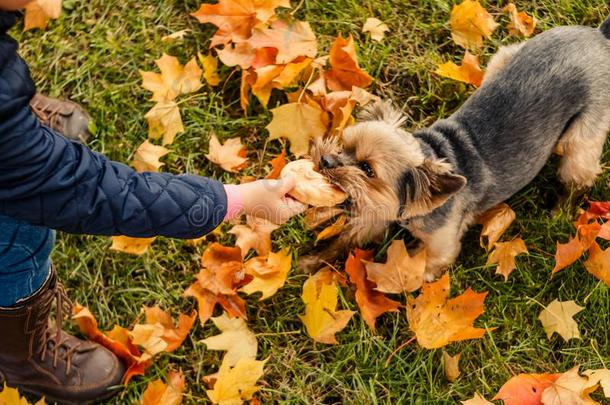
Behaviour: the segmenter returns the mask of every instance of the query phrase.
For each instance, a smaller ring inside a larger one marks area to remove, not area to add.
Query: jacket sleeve
[[[4,52],[0,69],[0,213],[35,224],[71,233],[106,235],[125,235],[135,237],[163,236],[181,238],[197,238],[213,230],[223,219],[226,213],[227,198],[222,184],[214,180],[192,175],[174,175],[163,173],[137,173],[126,165],[112,161],[80,144],[71,142],[40,124],[29,108],[29,102],[35,90],[25,62],[14,53],[10,56]]]

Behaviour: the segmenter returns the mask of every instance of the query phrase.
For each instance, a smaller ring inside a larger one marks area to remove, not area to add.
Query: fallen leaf
[[[288,274],[291,268],[291,256],[287,248],[276,253],[270,252],[267,258],[261,257],[253,258],[244,264],[246,274],[253,276],[253,280],[239,290],[249,295],[258,292],[262,293],[260,300],[261,301],[274,295],[285,283]]]
[[[342,208],[334,207],[313,207],[308,209],[305,213],[304,220],[305,225],[310,229],[314,229],[323,224],[329,221],[343,212]]]
[[[450,22],[452,39],[459,45],[465,48],[480,49],[483,45],[483,37],[489,39],[494,30],[498,25],[493,18],[481,5],[477,0],[465,0],[460,4],[454,6],[451,12]]]
[[[301,159],[287,164],[283,169],[280,177],[283,178],[290,176],[296,178],[296,187],[288,194],[305,204],[320,207],[320,206],[331,207],[341,203],[347,198],[347,194],[340,190],[333,185],[321,174],[314,169],[314,164],[311,160],[305,159]]]
[[[168,382],[167,384],[158,379],[149,383],[142,396],[141,405],[181,405],[184,391],[186,387],[185,378],[181,371],[170,371],[167,378]]]
[[[158,102],[166,102],[173,101],[178,95],[191,93],[197,91],[202,87],[201,78],[202,72],[197,63],[194,57],[184,66],[181,65],[177,58],[163,53],[161,58],[155,61],[161,73],[140,71],[143,81],[141,86],[153,93],[152,100]]]
[[[143,255],[147,251],[150,246],[155,240],[157,238],[133,238],[125,236],[112,236],[112,244],[110,248],[112,250],[135,255]]]
[[[349,276],[350,282],[356,286],[355,298],[361,313],[362,317],[370,328],[374,331],[377,317],[387,312],[397,312],[401,303],[390,299],[380,292],[375,290],[376,285],[367,278],[364,261],[371,261],[373,257],[372,252],[356,249],[353,254],[350,254],[345,264],[345,270]]]
[[[317,42],[316,37],[308,22],[297,21],[290,23],[280,20],[275,20],[269,28],[255,29],[248,42],[253,48],[275,48],[279,51],[276,56],[276,64],[283,64],[289,63],[302,56],[311,58],[315,58],[317,51]]]
[[[587,271],[610,287],[610,248],[605,250],[601,250],[600,246],[594,241],[589,250],[589,258],[584,264]]]
[[[256,382],[264,375],[264,366],[266,361],[259,361],[251,359],[241,359],[232,367],[227,363],[223,363],[220,368],[213,389],[206,392],[211,401],[215,404],[227,405],[240,404],[244,401],[252,399],[252,396],[260,389],[256,386]]]
[[[480,338],[485,334],[486,330],[472,327],[474,320],[484,312],[484,302],[487,292],[481,293],[475,293],[469,288],[462,295],[448,300],[450,289],[450,279],[447,272],[441,279],[432,283],[424,283],[420,295],[416,298],[408,297],[407,304],[407,314],[410,330],[414,332],[418,343],[423,347],[429,349],[440,348],[451,342]]]
[[[185,131],[178,105],[172,101],[164,101],[156,104],[145,116],[148,122],[149,128],[149,139],[157,139],[162,138],[162,145],[168,145],[173,143],[176,135]]]
[[[449,355],[446,351],[442,351],[443,366],[446,378],[451,382],[455,382],[461,373],[459,367],[459,362],[461,354],[459,353],[454,356]]]
[[[549,340],[554,333],[558,333],[566,342],[573,338],[580,338],[580,335],[577,324],[572,317],[584,309],[585,308],[578,305],[573,301],[567,301],[561,302],[555,299],[541,312],[538,318],[541,322]]]
[[[347,216],[342,215],[331,225],[322,230],[318,234],[316,238],[316,242],[328,239],[336,236],[340,234],[343,230],[346,224]]]
[[[255,80],[255,75],[248,70],[242,70],[242,73],[240,87],[240,105],[244,111],[247,111],[250,103],[249,98],[249,93],[252,86]]]
[[[164,351],[172,352],[179,348],[188,335],[197,317],[197,312],[193,311],[190,315],[182,314],[179,315],[178,325],[176,327],[171,316],[168,312],[161,310],[159,306],[149,307],[144,306],[145,319],[145,323],[149,325],[160,324],[163,328],[162,339],[166,342],[167,346]]]
[[[537,18],[533,17],[522,11],[518,11],[514,3],[510,3],[505,7],[504,6],[503,11],[509,14],[510,22],[507,27],[510,35],[521,35],[525,37],[528,37],[532,35],[535,29],[537,22]]]
[[[493,207],[479,216],[478,220],[483,226],[480,237],[480,245],[488,250],[490,250],[508,228],[515,219],[517,214],[504,202]],[[487,238],[487,247],[484,242],[485,238]]]
[[[495,248],[488,257],[487,261],[487,265],[498,264],[496,270],[496,274],[502,274],[507,282],[509,276],[516,267],[515,261],[515,257],[520,254],[528,253],[525,243],[521,238],[518,237],[508,242],[497,242],[494,244]]]
[[[473,398],[470,399],[465,401],[461,401],[461,404],[466,405],[494,405],[493,403],[488,401],[482,396],[478,393],[475,393],[473,397]]]
[[[290,140],[290,150],[296,156],[300,156],[308,153],[310,141],[315,138],[321,137],[325,134],[327,129],[323,116],[325,113],[320,107],[316,108],[309,104],[296,102],[282,105],[271,110],[273,118],[266,128],[269,132],[269,140],[284,138]]]
[[[500,389],[493,400],[500,400],[504,401],[504,405],[540,405],[543,391],[556,381],[561,374],[520,374],[508,380]]]
[[[164,36],[160,39],[164,42],[171,42],[175,40],[182,40],[190,30],[188,29],[184,29]]]
[[[587,391],[588,387],[588,379],[578,374],[578,365],[570,370],[562,374],[542,392],[541,401],[543,405],[587,405],[600,404],[590,399]]]
[[[209,144],[209,152],[204,156],[209,160],[229,172],[236,173],[238,172],[247,166],[246,148],[243,146],[239,137],[226,140],[223,146],[221,145],[216,135],[211,133]]]
[[[599,383],[603,389],[604,395],[606,398],[610,398],[610,370],[603,368],[604,369],[587,370],[582,373],[588,377],[587,389],[588,388],[596,387]]]
[[[353,86],[364,88],[368,87],[373,81],[372,77],[359,67],[353,37],[350,35],[346,40],[340,36],[336,38],[331,48],[329,60],[331,68],[325,75],[328,88],[335,91],[351,90]]]
[[[265,178],[268,179],[278,179],[283,169],[287,163],[286,160],[286,151],[284,148],[281,153],[281,154],[271,160],[270,163],[272,168]]]
[[[373,282],[377,285],[376,290],[381,292],[399,294],[405,292],[412,292],[417,290],[423,285],[423,277],[426,265],[426,253],[425,248],[413,256],[410,256],[404,244],[404,240],[393,240],[387,251],[387,259],[386,263],[366,263],[366,268],[369,280]]]
[[[245,70],[250,68],[253,64],[256,56],[256,50],[247,41],[235,44],[228,44],[224,46],[224,48],[216,50],[218,57],[223,64],[230,67],[238,66]]]
[[[144,353],[152,357],[153,356],[166,350],[168,345],[163,338],[164,330],[163,326],[157,323],[158,324],[136,324],[131,332],[128,333],[131,340],[131,343],[144,349]]]
[[[29,403],[25,397],[21,397],[18,389],[9,387],[6,384],[6,382],[3,383],[3,388],[0,392],[0,405],[29,405]],[[47,405],[44,397],[38,401],[33,405]]]
[[[198,53],[199,60],[203,67],[203,75],[204,79],[208,85],[213,86],[217,86],[220,82],[220,78],[217,71],[218,69],[218,59],[211,54],[204,56],[200,53]]]
[[[216,350],[227,351],[223,358],[221,367],[224,366],[234,367],[241,359],[255,360],[258,348],[256,338],[253,332],[249,330],[245,321],[239,318],[230,318],[224,313],[218,317],[211,318],[213,322],[222,333],[205,339],[200,341],[206,345],[208,350]]]
[[[279,226],[265,219],[248,215],[246,218],[246,225],[240,224],[234,226],[227,232],[236,236],[236,244],[241,250],[242,257],[245,257],[251,249],[255,250],[259,256],[266,256],[271,250],[271,233],[280,227]]]
[[[28,3],[25,7],[24,31],[26,31],[37,28],[43,29],[47,27],[48,23],[51,19],[57,19],[60,17],[62,8],[62,0],[35,0]]]
[[[164,165],[164,163],[160,162],[160,158],[168,154],[169,150],[162,146],[154,145],[147,140],[138,147],[134,155],[133,167],[139,172],[158,172],[160,167]]]
[[[338,297],[338,287],[334,281],[329,281],[323,272],[319,272],[314,275],[309,277],[303,286],[302,299],[305,305],[305,313],[299,317],[305,326],[308,334],[317,342],[329,344],[337,344],[335,334],[343,329],[347,324],[353,315],[354,311],[344,310],[337,311]]]
[[[335,91],[325,95],[322,99],[322,104],[325,109],[331,113],[332,119],[329,135],[333,136],[341,134],[345,127],[353,122],[352,112],[357,102],[353,95],[352,91]]]
[[[369,32],[372,39],[378,42],[382,41],[385,35],[385,32],[389,31],[389,27],[384,23],[380,20],[376,18],[367,18],[363,27],[362,30],[363,33]]]
[[[245,301],[237,295],[231,295],[215,294],[201,287],[198,283],[194,283],[184,292],[183,296],[188,297],[194,297],[198,303],[198,310],[200,322],[202,326],[213,314],[214,309],[217,304],[222,306],[223,309],[232,316],[247,319],[247,315],[245,305]]]
[[[475,87],[479,87],[483,81],[484,73],[479,65],[479,57],[471,54],[467,51],[466,52],[463,59],[462,65],[459,66],[452,62],[447,62],[438,66],[435,72],[438,75],[462,82],[474,85]]]
[[[576,229],[576,233],[575,237],[570,237],[569,241],[564,244],[557,242],[555,257],[556,263],[552,271],[552,275],[576,262],[582,255],[586,251],[590,248],[602,231],[602,226],[597,222],[598,216],[588,212],[583,212],[578,218],[575,224]]]

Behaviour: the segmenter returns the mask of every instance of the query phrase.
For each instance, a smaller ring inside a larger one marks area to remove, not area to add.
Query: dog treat
[[[301,159],[287,164],[282,171],[280,177],[283,178],[292,175],[296,178],[296,186],[289,194],[296,199],[307,204],[318,207],[331,207],[341,203],[347,199],[347,194],[333,185],[321,174],[314,169],[314,163],[306,159]]]

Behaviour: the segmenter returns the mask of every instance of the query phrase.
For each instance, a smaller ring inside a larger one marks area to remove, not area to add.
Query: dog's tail
[[[602,24],[600,27],[600,29],[602,33],[606,38],[610,39],[610,17],[608,17]]]

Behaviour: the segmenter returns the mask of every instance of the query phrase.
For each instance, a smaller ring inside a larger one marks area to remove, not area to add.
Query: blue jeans
[[[9,307],[15,305],[18,301],[31,295],[41,287],[49,275],[51,266],[50,255],[55,242],[55,232],[50,229],[31,225],[0,214],[0,307]]]

